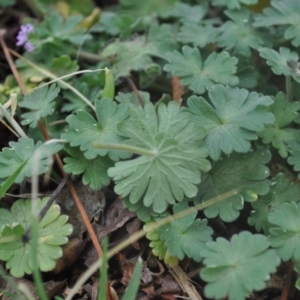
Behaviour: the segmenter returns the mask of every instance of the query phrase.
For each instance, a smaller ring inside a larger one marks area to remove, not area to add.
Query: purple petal
[[[29,42],[26,42],[24,46],[24,47],[28,52],[32,52],[34,50],[34,46]]]

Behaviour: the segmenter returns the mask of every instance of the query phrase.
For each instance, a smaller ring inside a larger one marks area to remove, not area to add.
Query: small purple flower
[[[33,32],[34,31],[34,27],[30,24],[25,24],[27,25],[21,25],[21,28],[16,38],[17,38],[17,41],[16,46],[20,46],[24,45],[24,47],[27,51],[31,52],[34,50],[34,46],[28,41],[28,34]]]

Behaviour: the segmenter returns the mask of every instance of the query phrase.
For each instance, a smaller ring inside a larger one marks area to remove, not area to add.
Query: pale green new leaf
[[[273,211],[278,209],[281,204],[294,201],[300,201],[300,186],[290,181],[283,173],[279,173],[276,177],[272,179],[270,187],[270,191],[265,195],[259,196],[258,200],[251,203],[253,210],[249,218],[248,219],[248,223],[253,226],[254,226],[257,231],[263,230],[265,234],[269,234],[269,230],[272,226],[268,220],[268,214]]]
[[[23,277],[25,273],[32,274],[31,241],[23,242],[21,234],[28,230],[31,223],[31,210],[32,200],[24,200],[20,199],[12,205],[10,212],[5,209],[0,209],[0,228],[2,228],[0,235],[0,260],[7,261],[6,266],[14,277]],[[68,242],[67,236],[72,233],[72,226],[67,223],[68,217],[64,215],[60,215],[60,207],[54,204],[49,209],[43,219],[39,222],[38,229],[39,239],[38,256],[37,258],[41,271],[50,271],[55,267],[56,259],[62,256],[62,250],[60,246]],[[41,211],[46,204],[49,198],[35,199],[38,211]],[[23,227],[16,230],[14,224],[18,224]],[[10,232],[6,229],[11,228]],[[10,239],[6,238],[10,235]]]
[[[274,148],[278,149],[280,155],[285,158],[288,156],[288,150],[287,141],[292,139],[296,139],[296,137],[298,130],[293,128],[286,128],[299,114],[300,104],[299,102],[289,102],[286,98],[284,93],[279,92],[274,99],[274,103],[270,106],[270,110],[274,115],[276,120],[274,124],[266,125],[265,129],[257,134],[262,138],[262,139],[265,144],[271,143]]]
[[[196,261],[200,261],[202,259],[201,254],[201,249],[204,248],[206,242],[211,241],[211,235],[214,233],[211,227],[207,226],[207,220],[195,219],[197,215],[196,209],[193,213],[184,217],[175,220],[157,229],[160,234],[162,240],[164,240],[167,246],[169,252],[172,256],[177,257],[182,261],[186,255]],[[173,206],[173,210],[174,214],[181,212],[188,208],[187,202],[181,202]]]
[[[155,156],[143,156],[130,160],[116,163],[114,167],[109,169],[108,173],[114,180],[116,185],[115,188],[116,193],[124,197],[128,195],[130,202],[134,204],[140,201],[147,207],[158,213],[164,212],[169,204],[175,204],[176,201],[182,201],[185,196],[190,198],[196,195],[197,191],[196,184],[200,183],[200,170],[207,171],[210,169],[210,163],[204,158],[208,155],[206,149],[200,148],[205,131],[202,127],[196,125],[191,121],[188,113],[182,111],[176,102],[170,102],[168,105],[160,104],[156,112],[155,107],[150,103],[146,103],[145,107],[132,107],[129,119],[120,124],[119,129],[124,135],[130,137],[125,143],[156,153]]]
[[[284,37],[289,40],[292,40],[291,44],[297,48],[300,44],[300,8],[298,0],[290,0],[286,1],[278,0],[271,0],[271,7],[266,8],[263,10],[263,14],[258,15],[254,24],[254,26],[260,27],[265,26],[267,27],[273,25],[291,25],[285,30]]]
[[[91,143],[100,143],[119,144],[123,142],[124,138],[121,136],[117,127],[119,123],[128,117],[128,105],[122,104],[118,105],[109,98],[104,98],[100,100],[96,100],[95,104],[97,121],[93,116],[84,110],[78,110],[74,116],[74,114],[67,117],[67,121],[70,127],[62,134],[62,138],[69,142],[72,147],[80,146],[80,150],[84,152],[85,157],[88,159],[95,159],[98,155],[103,156],[108,155],[109,158],[114,161],[127,158],[132,154],[122,151],[102,149],[93,148]]]
[[[247,56],[251,56],[250,48],[258,49],[267,44],[268,45],[270,44],[270,40],[268,38],[269,34],[265,31],[256,29],[253,26],[253,13],[247,9],[243,8],[243,9],[232,11],[227,10],[225,13],[232,21],[228,21],[223,24],[220,28],[220,35],[217,40],[219,46],[229,50],[233,50],[234,54]]]
[[[30,94],[26,94],[21,102],[19,102],[19,106],[26,109],[31,110],[31,112],[23,113],[21,116],[23,120],[21,122],[22,125],[27,125],[29,124],[31,128],[35,128],[40,120],[45,117],[53,113],[55,105],[54,101],[58,95],[60,90],[54,83],[49,88],[46,86],[42,87],[35,90]]]
[[[152,62],[152,57],[165,58],[165,53],[177,48],[174,35],[172,32],[172,27],[167,24],[159,25],[155,23],[150,27],[147,36],[138,36],[132,40],[123,42],[119,41],[110,44],[102,51],[101,55],[105,58],[115,56],[115,61],[111,69],[113,73],[116,77],[124,76],[128,76],[132,70],[137,71],[147,69]]]
[[[188,99],[188,108],[192,115],[192,119],[198,124],[206,129],[208,134],[205,140],[205,147],[207,148],[212,159],[218,160],[223,152],[228,155],[234,151],[244,153],[248,152],[251,147],[250,141],[258,139],[257,133],[263,130],[266,124],[272,124],[275,120],[274,115],[269,110],[269,106],[274,102],[270,96],[262,96],[255,92],[250,93],[245,89],[226,87],[219,85],[215,85],[209,91],[210,103],[202,97],[192,96]]]
[[[181,83],[188,86],[190,90],[194,91],[195,93],[202,94],[216,83],[233,85],[237,85],[239,81],[237,77],[233,75],[236,73],[237,58],[231,56],[225,51],[218,53],[212,52],[203,63],[199,49],[186,46],[182,47],[182,54],[177,51],[170,52],[165,55],[169,63],[165,65],[164,69],[176,76],[181,77]]]
[[[292,203],[283,203],[273,211],[268,214],[268,221],[274,226],[270,230],[270,234],[268,237],[271,244],[276,250],[281,259],[285,261],[292,259],[296,261],[300,261],[300,238],[299,234],[300,228],[300,203],[290,202]]]
[[[28,138],[21,138],[16,142],[10,142],[8,147],[3,148],[0,154],[0,178],[5,178],[11,176],[25,161],[26,164],[20,173],[17,177],[15,181],[17,183],[21,182],[25,177],[30,177],[37,172],[38,174],[42,174],[46,172],[51,162],[51,158],[53,154],[57,153],[63,147],[59,144],[55,143],[47,144],[42,144],[41,140],[35,144],[33,140]]]
[[[269,190],[269,180],[267,179],[269,175],[269,170],[265,165],[270,161],[271,157],[270,152],[263,149],[259,149],[245,154],[234,153],[230,157],[224,156],[219,160],[213,164],[212,168],[208,173],[203,175],[201,184],[199,186],[198,195],[194,198],[194,203],[198,204],[236,188],[241,188],[242,191],[230,197],[223,201],[219,202],[204,209],[205,216],[209,218],[214,218],[218,216],[225,222],[232,222],[239,216],[240,212],[244,207],[244,201],[252,202],[256,200],[259,195],[265,195]]]
[[[272,71],[277,75],[293,76],[291,77],[298,82],[300,82],[300,77],[296,73],[296,72],[289,67],[288,66],[287,62],[291,60],[297,62],[299,58],[297,52],[293,52],[289,49],[284,47],[280,47],[279,52],[269,48],[263,48],[259,49],[260,55],[262,57],[266,59],[269,66],[271,66]]]
[[[226,6],[230,9],[240,9],[242,4],[250,5],[255,4],[259,1],[257,0],[212,0],[212,4],[216,6]]]
[[[229,300],[245,300],[248,295],[253,291],[262,290],[265,286],[266,282],[270,277],[270,273],[276,272],[276,267],[280,264],[280,260],[274,249],[268,249],[270,244],[265,236],[244,231],[239,234],[233,235],[230,241],[220,237],[214,242],[208,242],[205,249],[200,254],[205,257],[203,261],[205,266],[200,273],[202,279],[208,282],[204,290],[206,296],[210,298],[221,299],[225,297]]]
[[[68,173],[76,175],[82,174],[82,181],[84,185],[88,185],[94,190],[100,190],[104,186],[108,186],[111,180],[107,174],[107,169],[113,166],[113,161],[106,156],[99,156],[93,159],[88,159],[84,156],[83,152],[80,151],[78,147],[70,147],[69,145],[65,145],[66,149],[71,156],[64,158],[65,165],[64,166],[64,170]]]

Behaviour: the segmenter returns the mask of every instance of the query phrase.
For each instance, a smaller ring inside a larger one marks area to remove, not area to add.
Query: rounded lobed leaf
[[[220,299],[227,296],[229,300],[244,300],[253,290],[262,290],[265,286],[265,281],[270,278],[270,273],[275,272],[280,260],[274,249],[268,249],[270,244],[265,236],[248,232],[242,232],[233,236],[230,242],[223,238],[217,238],[216,242],[206,242],[206,247],[200,252],[204,258],[203,262],[205,266],[200,273],[201,278],[208,283],[204,290],[206,297]]]
[[[271,244],[276,250],[279,256],[285,261],[292,259],[296,261],[300,261],[300,239],[299,235],[300,229],[300,203],[290,202],[292,203],[284,203],[279,206],[273,211],[268,214],[268,220],[272,225],[270,230],[270,234],[268,237]]]
[[[275,120],[274,115],[269,111],[269,107],[273,102],[272,98],[268,96],[262,96],[255,92],[250,93],[245,89],[227,87],[220,85],[215,85],[208,92],[211,104],[202,97],[192,96],[188,98],[188,110],[192,115],[193,120],[198,124],[206,129],[208,133],[203,145],[209,150],[210,157],[215,160],[219,160],[222,152],[229,154],[235,152],[245,153],[249,151],[251,147],[250,140],[257,140],[257,132],[262,131],[266,124],[272,124]]]
[[[25,273],[30,275],[32,272],[31,241],[22,241],[22,234],[29,229],[31,222],[31,212],[32,200],[24,200],[20,199],[15,202],[11,208],[10,212],[0,208],[0,260],[7,261],[6,266],[14,277],[23,277]],[[54,204],[49,209],[43,219],[39,222],[38,229],[38,256],[37,258],[39,266],[42,271],[50,271],[55,267],[56,261],[62,254],[62,250],[60,246],[68,242],[67,236],[72,233],[72,226],[67,223],[68,217],[64,215],[60,215],[60,207]],[[42,200],[36,199],[37,210],[40,212],[50,198],[43,198]],[[2,218],[5,214],[10,217]],[[11,228],[9,233],[6,228]],[[6,239],[9,234],[10,239]],[[21,226],[22,231],[18,226]],[[19,224],[16,226],[13,224]]]
[[[141,156],[132,160],[115,163],[115,167],[108,169],[108,175],[112,177],[116,183],[115,192],[124,197],[128,195],[129,201],[133,204],[143,200],[143,206],[150,207],[154,212],[161,213],[166,210],[168,205],[183,200],[185,195],[190,198],[196,195],[197,191],[196,184],[200,182],[200,170],[206,171],[210,169],[210,164],[205,158],[207,154],[206,150],[200,147],[202,143],[202,139],[205,135],[205,130],[201,127],[194,124],[190,119],[188,113],[182,111],[176,102],[170,102],[167,106],[163,104],[159,105],[157,112],[151,103],[147,103],[144,108],[138,107],[132,107],[129,119],[120,124],[119,129],[124,135],[130,137],[125,143],[157,153],[155,156]]]

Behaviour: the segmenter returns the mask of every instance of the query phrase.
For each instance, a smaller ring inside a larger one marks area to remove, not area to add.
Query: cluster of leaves
[[[23,164],[27,163],[15,182],[20,182],[33,174],[33,152],[39,153],[40,164],[36,173],[41,174],[47,171],[47,156],[63,150],[65,172],[82,176],[82,182],[97,190],[113,182],[116,193],[124,198],[124,204],[148,225],[170,214],[179,214],[193,205],[206,207],[201,220],[195,210],[188,216],[178,218],[148,234],[154,253],[171,266],[186,256],[205,265],[199,276],[206,282],[205,295],[209,298],[243,300],[254,290],[263,290],[266,281],[281,261],[293,260],[297,266],[300,262],[300,241],[298,235],[300,228],[300,188],[286,172],[275,174],[268,168],[284,161],[283,171],[292,165],[296,173],[300,171],[299,103],[295,101],[299,96],[300,71],[297,52],[291,49],[300,45],[299,25],[300,15],[298,0],[273,0],[264,8],[255,0],[214,0],[195,5],[175,0],[150,0],[141,2],[136,0],[122,0],[115,10],[103,12],[99,19],[90,14],[95,24],[87,34],[90,24],[85,25],[83,17],[70,16],[64,20],[57,12],[46,16],[29,37],[35,48],[34,52],[25,54],[26,61],[19,60],[17,64],[28,86],[76,71],[81,64],[93,70],[107,66],[114,74],[115,80],[105,72],[91,72],[53,84],[39,87],[19,101],[21,124],[28,127],[27,136],[9,144],[0,154],[0,178],[7,179]],[[229,241],[221,237],[213,241],[210,219],[217,218],[226,223],[238,220],[241,212],[248,215],[248,226],[259,233],[253,234],[241,228]],[[158,93],[170,91],[170,76],[178,77],[186,92],[182,97],[182,105],[164,95],[159,99]],[[52,137],[63,139],[63,149],[57,142],[44,145],[39,140],[38,123],[43,121]],[[131,76],[140,88],[157,91],[151,97],[145,90],[130,94],[119,84],[127,76]],[[236,193],[221,202],[207,206],[208,200],[237,188]],[[3,237],[12,231],[19,235],[20,226],[3,224],[2,233]],[[76,48],[80,43],[82,48],[78,52],[79,62],[75,60]],[[66,82],[75,87],[75,91],[66,89]],[[114,84],[120,89],[114,98]],[[63,125],[57,125],[61,119],[67,120]],[[208,17],[218,14],[216,19]],[[28,67],[26,60],[33,63]],[[82,101],[84,95],[89,101]]]

